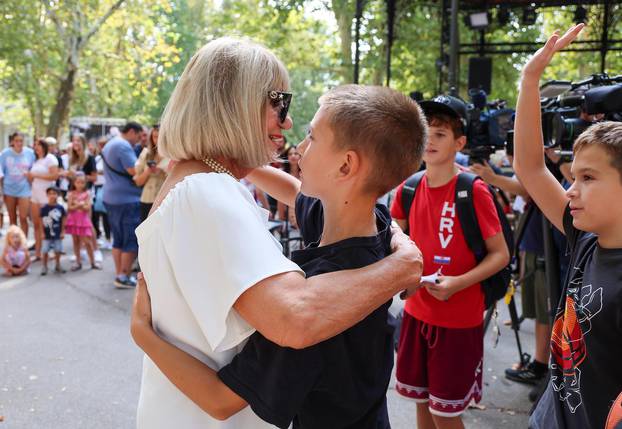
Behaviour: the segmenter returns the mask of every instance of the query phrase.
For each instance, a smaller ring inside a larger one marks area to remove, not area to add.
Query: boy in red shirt
[[[397,358],[397,392],[417,401],[417,428],[425,429],[463,428],[461,415],[473,398],[478,403],[482,393],[483,328],[484,297],[479,283],[501,270],[509,262],[509,255],[492,197],[485,183],[479,179],[473,183],[473,203],[488,255],[478,264],[466,242],[456,213],[455,194],[456,182],[460,170],[454,161],[456,154],[465,146],[466,107],[463,101],[451,96],[440,96],[431,101],[420,103],[429,123],[429,141],[423,158],[428,168],[419,185],[407,217],[402,206],[402,184],[392,205],[391,215],[404,230],[408,227],[411,239],[417,243],[424,256],[424,276],[442,272],[435,284],[428,283],[406,302]]]

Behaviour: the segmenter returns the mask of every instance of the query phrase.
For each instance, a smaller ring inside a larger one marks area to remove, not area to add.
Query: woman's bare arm
[[[393,254],[374,264],[357,270],[346,270],[319,275],[307,279],[296,273],[285,273],[262,280],[242,294],[233,306],[247,322],[272,342],[284,347],[305,348],[337,335],[360,321],[381,305],[402,291],[407,290],[411,293],[419,287],[423,265],[421,253],[414,243],[397,228],[393,228],[394,234],[392,242],[395,249]]]
[[[245,177],[262,190],[277,200],[292,207],[295,206],[296,197],[300,191],[300,180],[285,172],[270,166],[265,166],[253,170]]]

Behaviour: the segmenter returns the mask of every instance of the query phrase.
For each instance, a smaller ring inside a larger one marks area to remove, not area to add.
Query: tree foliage
[[[23,122],[37,134],[59,131],[67,125],[61,108],[64,102],[71,116],[111,116],[153,122],[157,121],[187,61],[202,44],[221,36],[242,36],[263,43],[281,58],[289,70],[294,98],[291,110],[296,125],[287,137],[298,142],[317,107],[317,98],[330,87],[353,80],[356,0],[3,0],[0,4],[0,80],[3,104],[23,106],[25,115],[15,108],[9,120]],[[406,93],[419,89],[427,98],[446,90],[447,65],[440,52],[441,28],[441,1],[396,0],[395,37],[391,53],[391,86]],[[360,83],[385,84],[387,64],[387,13],[385,0],[365,0],[361,24],[360,51]],[[555,29],[564,29],[572,23],[574,7],[540,9],[538,21],[532,26],[521,25],[521,10],[513,10],[509,23],[502,26],[495,20],[485,33],[485,40],[499,42],[541,42]],[[511,106],[515,101],[520,70],[530,52],[493,56],[492,97],[507,99]],[[600,71],[600,53],[570,52],[558,56],[547,70],[545,78],[575,80]],[[588,25],[582,40],[599,40],[604,6],[588,6]],[[613,4],[610,11],[610,39],[622,39],[622,5]],[[622,73],[622,54],[612,50],[607,56],[607,71],[613,75]],[[468,55],[461,55],[459,95],[466,97]],[[462,43],[478,43],[480,33],[468,28],[461,22],[460,31]]]

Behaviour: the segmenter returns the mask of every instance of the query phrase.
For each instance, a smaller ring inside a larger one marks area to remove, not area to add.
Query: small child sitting
[[[55,270],[58,273],[65,273],[60,264],[61,255],[63,248],[62,241],[65,235],[65,225],[67,217],[64,207],[57,202],[58,196],[60,192],[56,187],[50,187],[45,191],[49,202],[40,209],[40,214],[42,221],[45,237],[43,241],[42,252],[42,257],[43,267],[40,275],[46,275],[48,271],[48,253],[54,249],[56,265]]]
[[[5,241],[5,245],[2,256],[1,262],[4,269],[4,275],[10,277],[23,275],[27,274],[31,262],[27,246],[26,236],[25,235],[21,228],[15,225],[11,225],[8,229]]]

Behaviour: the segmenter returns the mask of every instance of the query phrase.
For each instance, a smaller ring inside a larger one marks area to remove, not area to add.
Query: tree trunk
[[[74,93],[76,79],[78,71],[78,66],[81,53],[90,39],[96,34],[112,14],[122,6],[125,0],[117,0],[108,10],[105,14],[95,21],[93,25],[86,32],[82,32],[84,13],[79,9],[77,16],[71,24],[75,30],[75,34],[68,38],[66,45],[69,51],[67,61],[65,77],[61,80],[55,105],[50,116],[47,129],[47,134],[59,140],[63,128],[67,125],[70,108]],[[54,10],[48,10],[48,14],[57,26],[58,33],[60,37],[65,37],[66,31],[57,16]]]
[[[378,60],[372,74],[372,85],[376,85],[381,86],[385,84],[386,72],[386,61],[387,55],[388,45],[385,40],[378,48],[378,52],[381,52],[381,56]],[[380,34],[386,34],[386,28],[382,27],[381,28]]]
[[[349,83],[353,81],[352,42],[353,44],[352,29],[352,23],[354,16],[354,8],[351,0],[332,0],[332,6],[333,12],[337,21],[340,40],[341,55],[342,59],[341,74],[342,81],[345,83]]]
[[[67,64],[66,74],[61,82],[56,100],[57,100],[50,117],[47,129],[47,135],[55,138],[59,140],[63,129],[67,124],[71,102],[73,98],[77,69],[74,62],[69,57]]]

